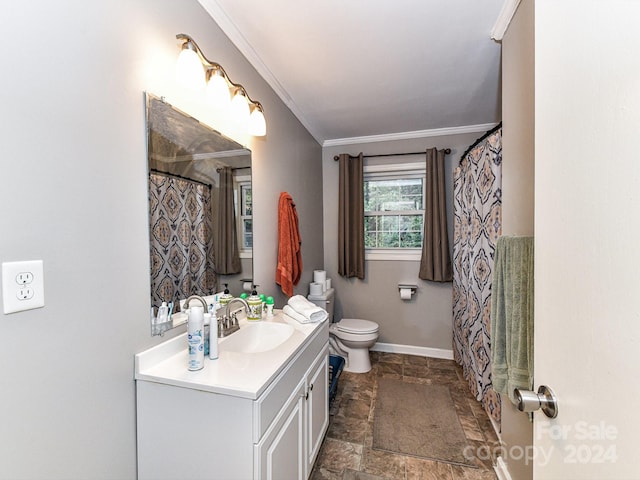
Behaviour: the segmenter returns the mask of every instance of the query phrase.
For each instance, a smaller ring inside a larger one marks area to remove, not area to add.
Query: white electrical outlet
[[[43,260],[36,260],[34,261],[8,262],[2,262],[2,280],[3,302],[4,314],[39,308],[44,306],[44,295]]]

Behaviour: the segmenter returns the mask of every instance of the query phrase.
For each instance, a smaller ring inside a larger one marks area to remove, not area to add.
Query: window
[[[365,167],[364,176],[365,254],[368,260],[419,260],[421,253],[424,216],[425,170],[415,163],[411,164],[382,165]]]
[[[241,257],[251,257],[253,240],[252,221],[252,190],[250,177],[239,176],[235,178],[236,192],[236,207],[238,226],[238,231],[240,254]]]

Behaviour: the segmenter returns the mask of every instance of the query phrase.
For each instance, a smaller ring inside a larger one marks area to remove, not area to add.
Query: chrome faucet
[[[249,307],[247,303],[243,298],[235,297],[228,302],[225,306],[224,314],[218,319],[218,332],[220,337],[225,337],[236,331],[240,328],[236,316],[237,312],[231,312],[231,305],[235,302],[241,302],[248,316],[249,311]]]
[[[197,300],[201,302],[204,309],[204,313],[208,313],[209,312],[207,304],[205,300],[200,296],[196,295],[192,295],[186,299],[184,305],[185,309],[189,308],[189,302],[192,300]]]

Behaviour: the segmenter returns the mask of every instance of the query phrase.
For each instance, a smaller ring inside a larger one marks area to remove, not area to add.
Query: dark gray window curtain
[[[426,150],[426,197],[423,242],[419,275],[420,279],[439,282],[447,282],[452,281],[452,267],[449,249],[449,243],[447,229],[444,162],[445,155],[444,150],[431,149]]]
[[[216,220],[214,251],[215,257],[216,273],[221,274],[234,274],[241,273],[241,264],[239,256],[234,199],[233,178],[232,169],[228,167],[218,169],[219,177],[218,200]]]
[[[338,274],[347,278],[354,277],[365,279],[364,254],[365,249],[364,234],[364,193],[363,170],[363,156],[361,152],[356,158],[346,154],[340,154],[339,159],[339,229],[338,234],[339,250],[338,254],[339,258]]]

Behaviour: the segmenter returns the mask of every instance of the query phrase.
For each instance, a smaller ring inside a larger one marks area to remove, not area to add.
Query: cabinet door
[[[302,479],[305,473],[304,452],[304,405],[306,393],[306,386],[303,380],[294,392],[276,419],[260,441],[255,447],[255,467],[254,478],[264,480]]]
[[[328,348],[325,348],[319,355],[309,371],[307,378],[307,388],[308,396],[306,401],[307,421],[307,445],[308,447],[306,461],[307,461],[306,470],[307,477],[310,473],[328,427],[329,419],[328,390]]]

